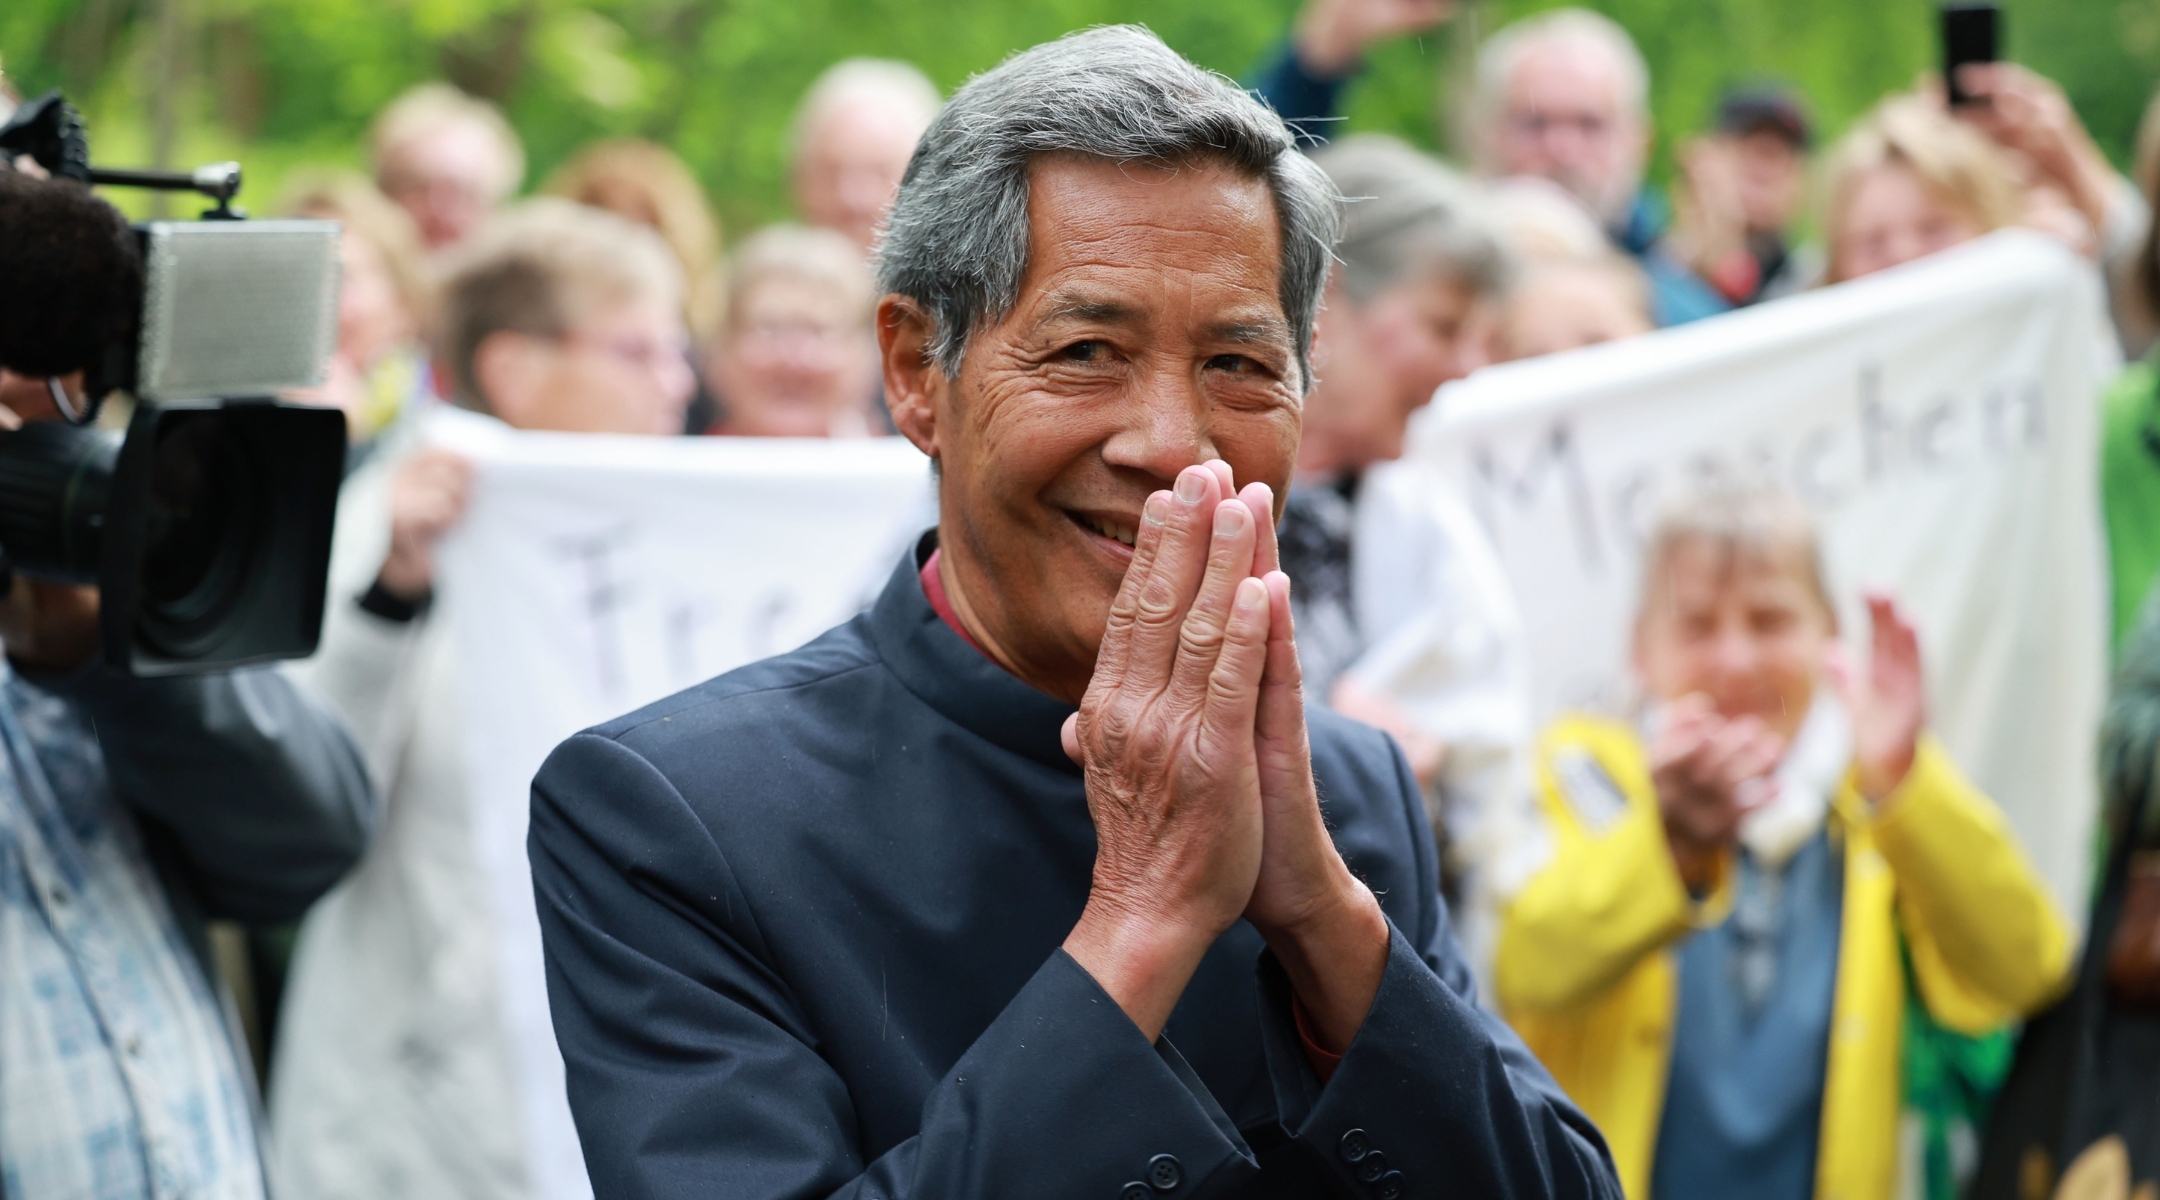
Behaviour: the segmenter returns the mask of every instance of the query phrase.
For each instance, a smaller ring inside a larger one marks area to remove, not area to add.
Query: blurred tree
[[[407,85],[440,76],[503,104],[528,143],[534,181],[585,140],[606,134],[641,133],[674,146],[703,178],[733,232],[785,215],[784,142],[795,100],[820,70],[841,57],[870,54],[914,60],[948,90],[1017,49],[1089,24],[1141,19],[1198,62],[1246,76],[1282,37],[1297,0],[1155,0],[1038,0],[1021,6],[994,0],[747,0],[8,0],[0,6],[0,62],[26,94],[61,85],[90,113],[99,158],[116,163],[149,157],[156,113],[169,113],[179,131],[178,160],[242,156],[256,205],[268,203],[283,172],[304,161],[357,162],[368,117]],[[1803,89],[1825,133],[1834,133],[1888,91],[1909,86],[1936,59],[1932,0],[1588,0],[1634,32],[1654,70],[1654,104],[1662,145],[1702,127],[1719,90],[1736,82],[1777,78]],[[2009,54],[2062,81],[2104,146],[2122,161],[2160,63],[2160,0],[2006,0]],[[1442,148],[1476,38],[1521,15],[1556,6],[1559,0],[1464,0],[1464,15],[1438,33],[1382,47],[1349,101],[1350,127],[1388,130]],[[181,86],[157,95],[158,16],[179,4]]]

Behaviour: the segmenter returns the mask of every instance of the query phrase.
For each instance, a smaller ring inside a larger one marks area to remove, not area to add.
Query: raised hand
[[[2053,187],[2098,230],[2106,223],[2109,199],[2117,176],[2058,84],[2015,62],[1967,63],[1959,69],[1958,82],[1967,93],[1983,102],[1953,109],[1955,115],[1970,122],[2029,163],[2036,177],[2028,183]]]
[[[1776,794],[1772,774],[1784,752],[1784,741],[1751,715],[1729,720],[1716,714],[1708,698],[1699,694],[1682,697],[1670,706],[1660,728],[1653,735],[1649,751],[1651,774],[1672,856],[1682,880],[1692,892],[1703,892],[1714,882],[1720,856],[1736,842],[1740,821]]]
[[[454,452],[436,447],[419,452],[401,466],[390,484],[391,532],[390,546],[377,580],[386,591],[405,600],[416,600],[432,591],[435,546],[462,516],[469,497],[472,469],[470,462]]]
[[[1252,576],[1258,527],[1251,508],[1228,495],[1217,472],[1199,465],[1181,472],[1174,492],[1157,492],[1146,502],[1131,564],[1111,609],[1092,680],[1076,715],[1065,726],[1066,750],[1082,764],[1099,844],[1089,902],[1064,946],[1150,1038],[1157,1036],[1208,946],[1244,913],[1251,897],[1262,854],[1262,789],[1253,731],[1267,657],[1271,613],[1267,587]]]
[[[1729,258],[1747,251],[1747,221],[1741,193],[1738,158],[1730,145],[1719,138],[1698,138],[1682,147],[1678,157],[1681,186],[1674,190],[1674,224],[1669,239],[1673,253],[1698,273],[1713,280]]]
[[[1871,803],[1880,803],[1898,789],[1911,767],[1925,719],[1924,679],[1917,634],[1886,593],[1872,592],[1865,594],[1872,629],[1870,661],[1864,671],[1856,670],[1841,650],[1833,649],[1827,668],[1849,711],[1853,730],[1855,767],[1859,789]]]
[[[1390,38],[1418,33],[1442,23],[1456,12],[1455,0],[1309,0],[1296,21],[1292,38],[1301,64],[1309,71],[1326,79],[1346,76],[1373,45]]]

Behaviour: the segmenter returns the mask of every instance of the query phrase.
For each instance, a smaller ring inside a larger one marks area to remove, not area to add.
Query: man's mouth
[[[1118,542],[1130,550],[1135,544],[1137,529],[1135,525],[1096,515],[1069,511],[1067,515],[1082,528],[1101,537]]]

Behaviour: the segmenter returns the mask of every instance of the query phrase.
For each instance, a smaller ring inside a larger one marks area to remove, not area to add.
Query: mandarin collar
[[[1076,708],[1026,684],[968,643],[934,611],[923,591],[919,573],[938,540],[933,528],[904,556],[869,613],[869,629],[880,658],[911,693],[950,720],[998,746],[1076,776],[1081,770],[1063,751],[1061,725]]]

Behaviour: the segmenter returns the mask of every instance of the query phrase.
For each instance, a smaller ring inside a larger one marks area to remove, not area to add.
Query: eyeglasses
[[[1607,118],[1593,114],[1550,113],[1534,109],[1508,113],[1507,123],[1515,133],[1526,138],[1541,139],[1555,132],[1568,132],[1587,140],[1602,137],[1612,124]]]
[[[573,333],[558,339],[563,344],[580,349],[591,350],[629,366],[657,372],[686,368],[689,363],[689,351],[685,342],[659,342],[630,338],[599,338]]]

